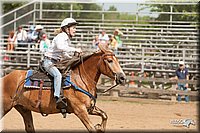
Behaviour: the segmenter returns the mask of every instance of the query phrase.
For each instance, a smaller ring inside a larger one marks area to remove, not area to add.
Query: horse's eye
[[[114,61],[110,59],[106,60],[109,62],[107,63],[112,63]]]

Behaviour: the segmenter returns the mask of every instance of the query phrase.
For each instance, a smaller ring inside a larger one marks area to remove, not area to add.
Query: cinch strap
[[[94,106],[96,102],[96,98],[90,93],[82,89],[76,85],[74,83],[67,80],[66,79],[67,82],[71,84],[71,85],[75,87],[75,89],[87,95],[94,100]]]

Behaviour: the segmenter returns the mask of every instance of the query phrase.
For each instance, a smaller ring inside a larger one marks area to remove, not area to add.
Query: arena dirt
[[[198,102],[191,102],[187,103],[183,102],[179,103],[174,101],[174,102],[166,100],[153,100],[149,99],[129,98],[120,98],[104,97],[100,96],[97,101],[97,106],[102,109],[107,113],[108,117],[107,127],[107,131],[111,131],[115,130],[120,131],[142,131],[144,130],[153,131],[157,130],[162,131],[198,131],[199,120],[198,119],[199,115],[198,108]],[[74,114],[70,114],[64,119],[61,114],[53,114],[46,117],[41,116],[41,114],[33,112],[34,123],[36,131],[41,131],[45,130],[52,131],[71,131],[69,130],[77,131],[81,130],[86,132],[86,128]],[[14,108],[0,121],[3,125],[3,131],[7,131],[20,130],[24,131],[24,126],[22,118],[18,112]],[[188,128],[181,125],[182,124],[176,125],[172,124],[172,121],[187,119],[189,118],[195,121],[195,125],[192,125]],[[94,124],[98,123],[101,121],[100,117],[94,116],[90,116],[91,120]]]

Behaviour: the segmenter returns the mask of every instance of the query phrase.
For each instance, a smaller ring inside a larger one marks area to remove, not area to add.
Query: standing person
[[[45,53],[50,45],[50,40],[48,39],[46,34],[43,34],[42,36],[42,40],[40,42],[40,52]]]
[[[170,78],[170,80],[174,80],[175,78],[175,80],[182,79],[189,80],[189,75],[188,70],[189,69],[185,68],[185,64],[184,61],[179,61],[179,67],[176,71],[176,76],[172,78]],[[183,91],[187,92],[188,84],[189,83],[178,83],[176,86],[177,89],[180,90],[185,90]],[[185,101],[188,102],[189,102],[189,96],[185,95]],[[181,99],[181,96],[182,95],[178,94],[178,99],[177,99],[180,103]]]
[[[92,42],[93,48],[96,48],[97,50],[99,42],[99,37],[100,36],[96,35]]]
[[[36,44],[36,48],[38,48],[39,44],[42,39],[42,35],[45,34],[46,34],[43,29],[43,26],[39,25],[36,25],[35,30],[37,34],[36,42],[35,46]]]
[[[81,49],[77,49],[69,46],[71,43],[70,39],[75,36],[76,30],[76,26],[78,23],[72,18],[67,18],[62,21],[61,26],[62,32],[57,35],[53,40],[52,43],[45,54],[43,65],[45,70],[52,76],[54,77],[54,97],[56,101],[57,107],[59,109],[66,108],[67,104],[66,105],[66,100],[61,97],[60,94],[62,78],[62,76],[60,72],[56,66],[53,65],[55,64],[61,60],[63,58],[67,58],[69,62],[73,60],[74,59],[73,56],[75,52],[81,53],[82,52]],[[66,66],[67,69],[70,66]]]
[[[15,46],[17,43],[16,36],[13,35],[15,34],[14,31],[10,31],[9,34],[7,41],[7,46],[6,50],[11,51],[13,51]],[[7,55],[5,55],[3,59],[5,61],[11,60],[10,59],[8,55]]]
[[[27,39],[28,43],[32,43],[33,42],[33,38],[31,37],[33,37],[34,27],[35,26],[31,25],[27,33]]]
[[[15,35],[14,37],[14,31],[10,31],[9,33],[7,47],[8,52],[9,51],[13,51],[16,45],[17,45],[17,40]]]
[[[16,31],[15,35],[17,39],[17,43],[19,47],[24,47],[28,45],[24,43],[28,42],[27,41],[27,34],[26,30],[23,29],[22,26],[19,26],[17,32]]]
[[[111,48],[112,49],[115,51],[117,50],[118,43],[114,37],[114,35],[111,35],[110,37],[110,41],[109,45]]]
[[[99,33],[99,43],[104,43],[108,45],[109,41],[109,36],[107,35],[105,30],[102,30],[100,35]]]
[[[115,39],[116,39],[118,46],[116,47],[121,47],[122,45],[121,36],[123,36],[123,31],[122,33],[119,29],[115,29],[114,33],[113,34]]]

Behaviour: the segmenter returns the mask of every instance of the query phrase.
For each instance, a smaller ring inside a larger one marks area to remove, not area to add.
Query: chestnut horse
[[[68,89],[64,89],[64,95],[67,99],[67,113],[74,113],[82,122],[88,130],[90,132],[105,132],[106,125],[107,121],[107,116],[105,112],[99,108],[94,104],[96,100],[96,86],[99,78],[101,74],[103,74],[113,79],[118,83],[123,84],[125,81],[125,75],[121,68],[117,59],[112,51],[102,45],[98,45],[100,50],[94,53],[87,59],[82,62],[72,69],[71,77],[71,81],[75,84],[80,88],[81,88],[92,95],[92,98],[85,94],[71,87]],[[21,82],[24,82],[27,71],[25,70],[14,70],[9,74],[5,76],[1,79],[3,86],[3,115],[1,118],[5,115],[14,107],[22,116],[24,121],[25,127],[26,132],[35,132],[34,128],[32,115],[31,111],[40,113],[41,109],[45,114],[61,113],[59,112],[61,111],[56,108],[56,104],[54,99],[52,90],[42,90],[41,104],[40,109],[36,108],[38,97],[39,89],[28,89],[24,88]],[[102,120],[101,124],[93,125],[89,119],[88,115],[94,115],[101,116]]]

